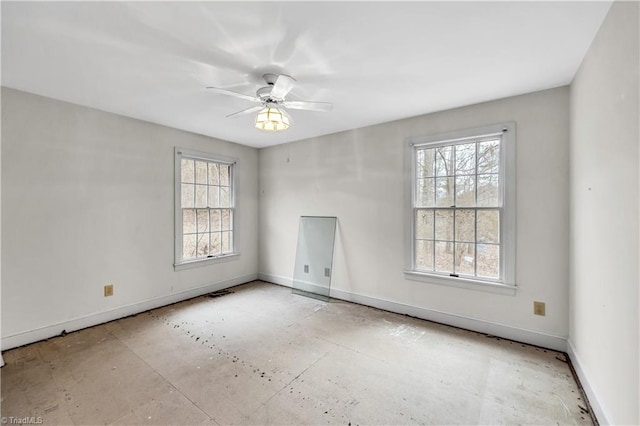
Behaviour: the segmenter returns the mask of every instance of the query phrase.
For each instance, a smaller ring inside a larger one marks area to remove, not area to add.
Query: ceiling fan
[[[286,130],[290,124],[290,118],[287,113],[282,110],[286,109],[284,108],[325,112],[332,109],[332,103],[309,101],[286,100],[286,96],[293,88],[296,80],[290,76],[282,74],[279,75],[269,73],[262,75],[268,85],[258,89],[255,96],[248,95],[220,88],[209,86],[206,88],[221,94],[235,97],[257,103],[258,105],[227,115],[227,117],[236,117],[258,112],[254,126],[260,130],[269,131],[279,131]]]

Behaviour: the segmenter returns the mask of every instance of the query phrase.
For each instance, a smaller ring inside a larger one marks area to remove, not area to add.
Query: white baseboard
[[[567,341],[565,337],[540,332],[474,318],[409,305],[368,296],[358,294],[332,288],[329,295],[334,298],[377,308],[396,313],[403,314],[427,320],[512,340],[563,352],[567,352]],[[285,286],[291,287],[292,278],[262,273],[258,273],[258,279]]]
[[[288,287],[292,287],[292,282],[293,282],[292,278],[288,277],[262,273],[258,272],[258,280],[280,285]]]
[[[57,336],[64,330],[68,332],[74,331],[115,320],[152,309],[175,303],[212,292],[224,289],[258,279],[258,274],[250,274],[244,276],[222,281],[207,284],[194,288],[164,296],[127,305],[105,311],[74,318],[69,320],[38,328],[2,337],[0,345],[2,351]]]
[[[570,339],[567,339],[567,352],[582,387],[586,395],[591,408],[600,425],[610,425],[611,421],[606,409],[602,405],[592,385],[576,351]]]

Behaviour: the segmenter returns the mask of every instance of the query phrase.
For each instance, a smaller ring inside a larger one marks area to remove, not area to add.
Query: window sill
[[[178,271],[200,267],[208,266],[219,263],[227,262],[232,260],[236,260],[240,254],[239,252],[234,252],[236,253],[231,253],[220,256],[208,258],[204,258],[195,260],[187,261],[180,263],[174,264],[174,271]]]
[[[513,285],[476,280],[464,278],[452,277],[451,277],[408,270],[404,271],[405,279],[433,284],[449,286],[487,292],[512,296],[516,294],[517,287]]]

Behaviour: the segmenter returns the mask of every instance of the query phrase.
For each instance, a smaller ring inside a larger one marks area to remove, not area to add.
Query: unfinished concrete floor
[[[257,281],[231,289],[235,292],[217,299],[205,296],[20,348],[4,352],[6,366],[1,369],[2,417],[40,416],[44,424],[256,424],[361,424],[592,424],[582,396],[563,354],[340,301],[324,302],[291,294],[290,289]]]

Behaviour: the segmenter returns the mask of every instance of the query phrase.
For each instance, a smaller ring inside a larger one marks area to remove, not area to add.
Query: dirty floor
[[[2,415],[8,421],[30,417],[43,424],[87,425],[92,424],[204,424],[375,425],[460,424],[592,424],[579,389],[563,354],[340,301],[324,302],[291,294],[290,289],[258,281],[233,288],[233,293],[215,298],[205,296],[2,353],[7,364],[1,369]]]

